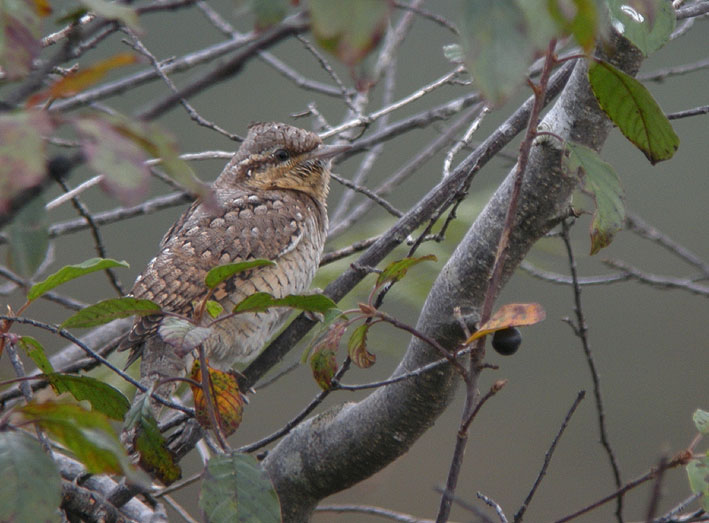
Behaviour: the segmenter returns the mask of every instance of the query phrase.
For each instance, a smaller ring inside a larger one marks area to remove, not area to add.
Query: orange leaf
[[[230,373],[221,371],[208,367],[208,372],[211,385],[211,391],[215,407],[215,413],[223,435],[228,436],[235,432],[241,422],[243,410],[244,401],[239,390],[238,383],[234,375]],[[201,386],[190,385],[193,393],[196,417],[201,425],[207,427],[211,426],[211,422],[205,396]],[[199,362],[195,361],[189,378],[201,383],[202,377]]]
[[[27,106],[31,107],[48,98],[65,98],[74,95],[101,80],[109,71],[118,67],[129,65],[138,62],[138,56],[132,53],[121,53],[97,63],[92,66],[85,69],[70,73],[53,84],[49,88],[34,95],[28,99]]]
[[[545,319],[546,314],[541,305],[536,303],[524,304],[507,304],[503,306],[486,322],[474,333],[464,343],[469,344],[477,339],[494,332],[512,327],[521,326],[532,325]]]
[[[52,9],[50,4],[48,0],[34,0],[35,9],[38,15],[44,17],[48,16],[52,13]]]

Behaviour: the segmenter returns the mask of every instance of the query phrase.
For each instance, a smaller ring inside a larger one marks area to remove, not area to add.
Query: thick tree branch
[[[368,477],[404,453],[435,421],[452,399],[457,383],[456,374],[450,366],[443,366],[423,375],[379,389],[362,401],[338,406],[301,424],[269,453],[263,463],[277,488],[285,518],[289,521],[306,521],[319,500]],[[462,341],[462,332],[453,318],[453,308],[458,306],[474,317],[481,308],[513,182],[511,174],[499,188],[444,267],[435,282],[419,318],[417,329],[436,339],[443,347],[454,348]],[[522,188],[515,227],[511,234],[503,276],[505,282],[535,242],[550,230],[565,214],[576,182],[561,171],[562,144],[548,138],[535,140]],[[598,106],[588,86],[585,63],[578,63],[561,97],[540,126],[565,139],[570,139],[599,150],[608,135],[610,124]],[[420,367],[438,358],[438,353],[414,338],[394,375]],[[637,70],[642,56],[623,41],[619,41],[612,59],[614,64],[633,75]]]

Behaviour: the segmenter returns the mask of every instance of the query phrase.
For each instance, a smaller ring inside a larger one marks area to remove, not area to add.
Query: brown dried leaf
[[[545,319],[546,313],[540,304],[535,303],[523,304],[520,303],[516,304],[508,304],[504,305],[486,322],[472,335],[464,342],[468,344],[483,336],[487,335],[496,331],[518,326],[532,325]]]
[[[215,404],[215,413],[222,432],[225,436],[229,436],[236,431],[242,419],[244,401],[239,390],[237,379],[233,374],[208,367],[209,380],[211,384],[211,394]],[[208,428],[212,425],[204,392],[201,386],[190,384],[193,393],[196,416],[201,425]],[[199,361],[195,361],[191,371],[190,378],[201,384],[202,376]]]

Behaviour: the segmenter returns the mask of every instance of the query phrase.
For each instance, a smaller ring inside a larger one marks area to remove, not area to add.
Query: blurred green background
[[[478,490],[498,501],[510,519],[520,506],[540,469],[547,449],[579,390],[588,392],[560,442],[543,483],[526,514],[527,521],[550,521],[574,511],[614,490],[609,464],[600,444],[591,380],[579,340],[561,319],[574,314],[572,288],[542,282],[520,271],[505,288],[497,303],[537,301],[547,309],[547,321],[523,330],[523,346],[514,357],[503,357],[490,350],[486,359],[500,370],[485,370],[480,385],[483,392],[497,379],[509,379],[509,384],[482,409],[472,426],[457,495],[490,513],[474,496]],[[697,407],[709,408],[709,347],[706,334],[709,315],[706,298],[675,290],[661,290],[634,283],[584,287],[582,297],[594,357],[600,377],[609,437],[626,482],[687,446],[696,433],[690,416]],[[672,160],[653,166],[614,129],[601,154],[620,174],[630,210],[704,258],[709,259],[706,201],[709,196],[709,127],[705,116],[672,121],[682,144]],[[462,395],[404,457],[368,480],[329,499],[325,503],[372,504],[432,519],[437,512],[440,496],[434,489],[445,482],[462,407]],[[251,60],[240,75],[207,90],[190,100],[203,117],[241,136],[251,120],[277,120],[309,126],[310,121],[290,118],[313,102],[332,125],[339,123],[347,110],[340,101],[301,90],[259,60]],[[387,297],[384,310],[413,324],[431,283],[487,198],[513,165],[511,160],[497,157],[479,173],[444,243],[423,245],[418,254],[436,253],[439,262],[419,264]],[[263,437],[282,426],[319,392],[305,365],[252,396],[239,431],[229,439],[235,447]],[[588,217],[581,217],[572,233],[581,276],[611,273],[600,261],[606,258],[620,259],[649,272],[680,277],[694,271],[659,247],[624,230],[612,245],[595,257],[589,258]],[[454,42],[454,35],[429,20],[417,19],[398,56],[396,99],[451,70],[441,46]],[[102,227],[109,256],[129,261],[131,270],[119,272],[126,289],[156,251],[158,242],[184,206]],[[193,9],[143,17],[144,43],[159,58],[181,55],[223,39],[203,17]],[[392,328],[377,326],[370,333],[370,351],[377,355],[377,364],[369,370],[351,370],[344,382],[367,382],[388,377],[406,348],[408,337]],[[647,85],[667,113],[707,103],[708,70]],[[709,23],[705,18],[687,34],[646,60],[641,73],[706,58],[709,47]],[[182,152],[237,149],[238,145],[210,130],[196,126],[179,106],[158,121],[178,138]],[[434,125],[387,142],[367,184],[374,188],[438,134],[440,126]],[[389,198],[400,209],[407,209],[439,181],[444,154],[438,154]],[[298,40],[288,40],[269,51],[308,77],[328,82],[328,77]],[[56,259],[51,270],[95,256],[90,233],[85,231],[54,241]],[[328,244],[328,251],[374,235],[395,222],[376,205],[363,222]],[[105,101],[128,115],[168,92],[158,81]],[[539,268],[569,273],[560,239],[541,241],[527,258]],[[89,303],[113,295],[106,279],[98,274],[67,284],[62,290]],[[690,494],[684,469],[675,469],[665,475],[659,514]],[[466,87],[444,87],[392,115],[396,120],[465,93]],[[632,491],[625,500],[627,520],[644,519],[651,493],[651,484]],[[529,93],[525,90],[487,118],[473,140],[483,140]],[[239,5],[227,1],[210,3],[241,31],[249,31],[252,21]],[[58,323],[69,313],[49,304],[37,303],[30,316]],[[192,164],[202,179],[212,181],[226,162],[213,159]],[[90,62],[125,48],[117,34],[85,58]],[[323,288],[355,257],[322,268],[314,285]],[[84,199],[94,213],[117,204],[93,188]],[[375,278],[371,275],[341,303],[343,309],[365,299]],[[317,514],[315,521],[365,522],[364,515]],[[428,2],[428,7],[456,21],[456,2]],[[176,495],[196,515],[197,484]],[[613,503],[577,521],[610,521]],[[360,399],[365,393],[337,392],[324,406]],[[351,177],[363,156],[357,156],[336,168],[342,176]],[[76,217],[68,205],[50,213],[52,223]],[[332,215],[344,190],[334,182],[329,201]],[[452,521],[476,520],[470,513],[454,506]],[[199,469],[196,454],[185,460],[185,476]],[[178,85],[212,65],[173,76]],[[72,186],[94,174],[82,169],[71,176]],[[63,346],[57,340],[39,335],[50,349]],[[344,66],[333,65],[347,83],[352,79]],[[290,361],[301,358],[303,343],[291,352]],[[163,184],[153,182],[153,195],[167,191]],[[373,109],[382,94],[379,87],[371,95]],[[406,255],[400,247],[388,260]],[[515,155],[517,140],[504,151]]]

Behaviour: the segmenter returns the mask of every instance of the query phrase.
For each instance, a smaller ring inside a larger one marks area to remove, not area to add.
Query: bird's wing
[[[211,212],[201,204],[194,205],[184,213],[161,242],[161,251],[138,278],[131,292],[133,297],[155,301],[163,310],[189,316],[193,310],[193,305],[205,297],[207,290],[204,279],[208,271],[215,266],[260,258],[278,262],[280,257],[293,250],[303,239],[305,221],[308,215],[320,211],[312,200],[292,196],[289,192],[271,191],[264,197],[240,191],[228,196],[228,201],[220,213]],[[137,318],[130,333],[121,345],[120,350],[136,347],[147,337],[155,333],[162,318],[161,314]],[[238,279],[224,281],[214,292],[215,299],[229,291],[228,285],[238,285]],[[239,278],[246,278],[257,269],[239,274]],[[130,362],[134,361],[140,354],[133,354]]]

